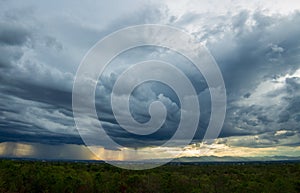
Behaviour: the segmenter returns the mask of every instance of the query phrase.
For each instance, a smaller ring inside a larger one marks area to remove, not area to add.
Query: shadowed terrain
[[[300,163],[288,163],[283,162],[269,163],[261,163],[257,162],[253,163],[215,163],[196,165],[192,163],[186,165],[182,165],[175,163],[149,170],[139,171],[130,171],[117,168],[104,163],[80,162],[56,162],[0,160],[0,192],[79,192],[181,192],[273,192],[287,192],[291,193],[300,191]]]

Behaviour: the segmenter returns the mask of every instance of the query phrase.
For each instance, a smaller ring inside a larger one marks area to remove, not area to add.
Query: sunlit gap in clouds
[[[74,160],[101,160],[124,161],[136,161],[135,152],[131,151],[124,153],[116,154],[116,152],[109,153],[109,151],[117,151],[115,150],[106,150],[102,147],[95,147],[98,156],[96,156],[86,147],[82,145],[50,145],[31,143],[4,142],[0,144],[0,157],[19,158],[30,158],[51,160],[51,159]],[[286,156],[295,157],[300,156],[300,147],[283,147],[285,146],[256,148],[246,147],[235,147],[217,143],[204,147],[206,146],[200,148],[200,144],[195,144],[185,147],[185,151],[179,156],[176,158],[185,157],[193,157],[218,156],[218,157],[231,156],[249,158],[280,156]],[[177,148],[162,148],[158,147],[151,155],[147,149],[147,154],[143,155],[146,160],[152,160],[157,161],[164,158],[164,151],[173,152],[175,156],[182,151]]]

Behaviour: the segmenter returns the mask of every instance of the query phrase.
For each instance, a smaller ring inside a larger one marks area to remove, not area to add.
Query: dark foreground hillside
[[[232,164],[218,165],[186,165],[182,166],[168,165],[150,170],[140,171],[132,171],[120,169],[106,164],[96,163],[82,163],[23,161],[0,160],[0,192],[47,192],[51,193],[60,192],[128,192],[214,192],[268,192],[272,193],[281,192],[289,193],[300,192],[300,163],[253,164],[237,165]]]

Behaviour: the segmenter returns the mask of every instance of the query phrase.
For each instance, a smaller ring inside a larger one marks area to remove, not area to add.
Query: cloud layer
[[[300,33],[300,13],[295,2],[294,10],[290,7],[280,10],[274,9],[268,4],[257,7],[242,3],[231,9],[211,10],[209,3],[203,7],[194,2],[187,3],[180,9],[171,2],[138,2],[129,9],[125,0],[122,7],[114,5],[122,2],[101,3],[97,2],[80,5],[66,1],[59,7],[51,3],[35,3],[28,1],[22,5],[14,1],[0,2],[0,142],[23,142],[47,144],[83,144],[74,123],[72,111],[72,86],[77,67],[89,48],[107,34],[126,26],[149,23],[165,24],[177,27],[193,35],[200,42],[205,44],[215,58],[222,72],[226,86],[228,98],[226,119],[218,143],[231,147],[262,148],[282,146],[290,147],[299,146],[300,140],[300,41],[298,37]],[[127,51],[113,60],[99,81],[96,93],[97,111],[106,131],[114,140],[122,145],[136,148],[162,144],[172,136],[179,122],[180,116],[180,104],[173,90],[165,85],[155,82],[146,83],[135,89],[130,100],[131,113],[137,121],[146,122],[149,118],[148,107],[151,102],[158,100],[164,104],[168,112],[167,119],[161,130],[148,136],[137,136],[124,131],[118,124],[112,114],[110,102],[110,94],[113,86],[120,73],[133,64],[148,59],[158,59],[172,63],[187,75],[196,89],[201,107],[201,115],[199,127],[194,139],[195,143],[201,142],[210,117],[210,95],[205,81],[201,75],[186,58],[167,49],[151,47],[145,47]],[[189,9],[194,3],[193,9]]]

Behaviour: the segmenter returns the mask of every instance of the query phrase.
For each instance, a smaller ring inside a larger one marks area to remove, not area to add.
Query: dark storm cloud
[[[116,80],[121,72],[127,68],[130,64],[134,64],[140,61],[155,59],[163,51],[155,48],[143,48],[140,50],[132,50],[128,53],[120,54],[120,59],[111,61],[110,67],[114,70],[114,66],[118,69],[114,72],[108,73],[100,79],[96,95],[96,101],[100,101],[97,105],[98,115],[102,121],[106,121],[114,124],[106,127],[106,132],[122,145],[129,146],[138,146],[160,145],[164,143],[172,137],[178,126],[180,118],[180,103],[176,95],[172,89],[165,85],[155,82],[151,82],[145,83],[137,87],[132,94],[130,101],[130,107],[131,113],[134,119],[142,123],[147,122],[150,118],[149,112],[149,107],[152,102],[157,100],[163,103],[167,110],[167,118],[161,129],[150,135],[142,136],[131,134],[126,131],[119,126],[113,115],[110,104],[110,97],[111,91]],[[209,117],[209,113],[206,109],[210,108],[209,93],[203,92],[207,86],[200,73],[196,69],[189,66],[191,68],[182,69],[190,78],[197,92],[202,95],[201,97],[201,112],[200,125],[201,129],[197,132],[197,139],[202,138],[208,123]],[[169,52],[167,53],[172,56],[164,57],[159,56],[161,60],[172,63],[182,68],[181,64],[190,65],[187,60],[182,57],[177,56]],[[173,75],[166,72],[164,76],[171,76]],[[124,69],[120,70],[120,62]],[[154,55],[154,58],[150,57]],[[129,64],[124,64],[125,62]]]
[[[288,16],[267,16],[258,11],[253,14],[244,11],[228,20],[229,16],[226,19],[220,18],[216,26],[222,26],[217,29],[211,28],[205,29],[205,35],[208,40],[207,46],[215,57],[222,70],[226,83],[227,90],[233,95],[237,91],[246,93],[236,93],[239,94],[246,94],[249,88],[253,88],[258,83],[265,78],[277,74],[283,74],[297,69],[299,66],[298,62],[299,58],[295,53],[298,48],[300,42],[296,35],[300,33],[300,28],[294,23],[299,23],[300,18],[299,13],[295,13]],[[247,24],[252,21],[254,24]],[[215,39],[210,41],[211,37]]]
[[[270,131],[284,129],[299,132],[299,127],[295,121],[300,111],[298,102],[299,92],[297,77],[283,78],[288,74],[294,74],[300,66],[299,48],[300,42],[297,37],[300,32],[300,27],[295,24],[300,22],[300,14],[297,12],[287,16],[273,15],[275,16],[267,16],[260,12],[256,12],[252,14],[246,11],[232,17],[232,21],[223,23],[220,31],[212,36],[218,40],[208,41],[208,46],[215,57],[222,70],[228,94],[228,106],[227,115],[221,137],[253,135],[270,135],[268,139],[256,141],[263,146],[269,144],[281,144],[280,140],[269,141],[275,136]],[[259,84],[263,88],[263,82],[270,82],[270,86],[273,86],[271,82],[275,83],[274,77],[282,77],[283,83],[278,83],[278,85],[283,84],[280,88],[275,88],[262,95],[263,89],[258,89]],[[207,33],[209,37],[210,32],[208,29]],[[293,120],[289,117],[295,117]]]
[[[116,20],[107,28],[100,30],[91,26],[85,26],[80,22],[74,22],[72,18],[67,17],[61,20],[54,19],[54,24],[51,18],[47,22],[49,28],[43,24],[44,20],[35,15],[38,12],[31,8],[29,12],[26,7],[17,9],[13,8],[2,12],[1,18],[3,22],[0,23],[0,48],[1,54],[0,59],[1,67],[8,67],[0,70],[1,91],[0,112],[0,129],[1,141],[17,141],[51,143],[82,143],[74,124],[71,103],[73,74],[67,71],[75,72],[81,58],[77,59],[75,67],[73,63],[71,69],[67,68],[70,61],[58,57],[62,55],[75,54],[65,52],[74,48],[82,52],[82,57],[87,49],[91,46],[103,36],[124,26],[160,20],[160,10],[153,6],[138,11],[134,14]],[[121,139],[128,137],[125,132],[120,131],[117,123],[114,119],[106,103],[101,109],[102,118],[109,123],[110,131],[111,135]],[[105,87],[110,91],[112,87],[109,82],[104,82]],[[54,25],[57,38],[51,33],[53,25]],[[110,93],[103,92],[104,97]],[[135,20],[130,19],[135,15]],[[73,59],[69,56],[69,60]],[[13,13],[12,10],[17,11]]]
[[[22,10],[29,10],[27,9],[18,9],[19,12],[15,12],[14,8],[9,10],[5,10],[6,5],[1,5],[0,22],[0,67],[10,67],[23,56],[23,48],[27,46],[31,46],[33,42],[31,42],[35,27],[30,20],[28,22],[28,11],[23,12]]]
[[[280,144],[288,145],[297,144],[296,138],[299,132],[300,109],[299,78],[295,76],[286,78],[283,83],[278,80],[288,74],[292,74],[300,67],[299,44],[300,24],[300,13],[294,13],[286,16],[276,15],[267,16],[261,11],[252,12],[244,11],[233,15],[229,14],[212,18],[197,14],[191,13],[180,16],[170,15],[167,8],[152,5],[119,18],[114,18],[108,23],[85,23],[80,18],[80,14],[76,17],[62,15],[55,13],[44,18],[27,12],[22,17],[15,13],[13,17],[7,17],[3,13],[0,24],[0,89],[1,93],[0,110],[0,141],[19,141],[49,143],[82,143],[74,124],[71,103],[73,78],[77,67],[85,53],[91,46],[105,35],[126,26],[147,23],[155,23],[170,24],[185,29],[185,25],[196,24],[199,17],[207,19],[206,24],[197,32],[193,33],[200,41],[204,41],[217,61],[223,73],[228,95],[228,105],[227,114],[221,137],[229,137],[250,136],[248,141],[234,141],[234,145],[259,147]],[[149,136],[137,136],[128,133],[119,126],[112,113],[109,94],[118,75],[123,69],[117,69],[124,63],[135,63],[142,59],[143,51],[175,64],[178,68],[187,62],[172,55],[164,56],[167,52],[158,50],[145,49],[116,61],[116,66],[104,75],[98,88],[100,93],[96,93],[97,109],[101,120],[108,133],[119,143],[127,146],[136,147],[147,145],[159,145],[171,137],[178,124],[180,116],[178,100],[171,91],[160,85],[155,84],[145,85],[136,90],[131,97],[131,108],[132,114],[137,121],[146,122],[149,118],[148,107],[152,101],[159,100],[168,108],[168,118],[162,130]],[[194,68],[186,68],[182,67],[193,83],[199,96],[201,107],[201,119],[195,140],[202,139],[210,117],[210,98],[205,81]],[[279,84],[285,84],[281,88],[259,95],[256,89],[264,81],[272,81]],[[99,22],[103,22],[103,17],[98,17]],[[267,103],[275,100],[279,103],[275,103]],[[92,16],[85,15],[85,17],[92,19]],[[78,13],[71,12],[73,16]]]
[[[72,112],[62,107],[57,104],[51,104],[48,100],[48,103],[40,102],[31,98],[30,100],[12,97],[5,97],[2,92],[0,97],[1,101],[5,101],[7,103],[0,103],[1,108],[0,121],[1,122],[0,126],[1,142],[10,141],[40,142],[47,143],[53,143],[51,144],[60,143],[63,141],[66,143],[70,143],[83,144],[75,128],[73,123]]]
[[[15,23],[14,21],[8,20],[7,22],[7,20],[4,22],[0,22],[0,44],[5,45],[15,46],[16,45],[23,45],[28,39],[30,35],[29,31],[22,26],[21,27],[20,23]]]
[[[0,20],[0,54],[1,52],[0,59],[0,68],[3,67],[10,67],[13,63],[15,61],[19,60],[23,54],[23,53],[20,47],[24,45],[29,38],[30,34],[28,30],[23,27],[18,23],[16,23],[12,22],[14,21],[8,20],[4,22]]]
[[[0,68],[6,68],[10,67],[13,63],[13,61],[18,61],[16,60],[20,59],[23,54],[23,53],[19,48],[15,48],[10,46],[0,46],[0,54],[1,52],[0,61]]]

